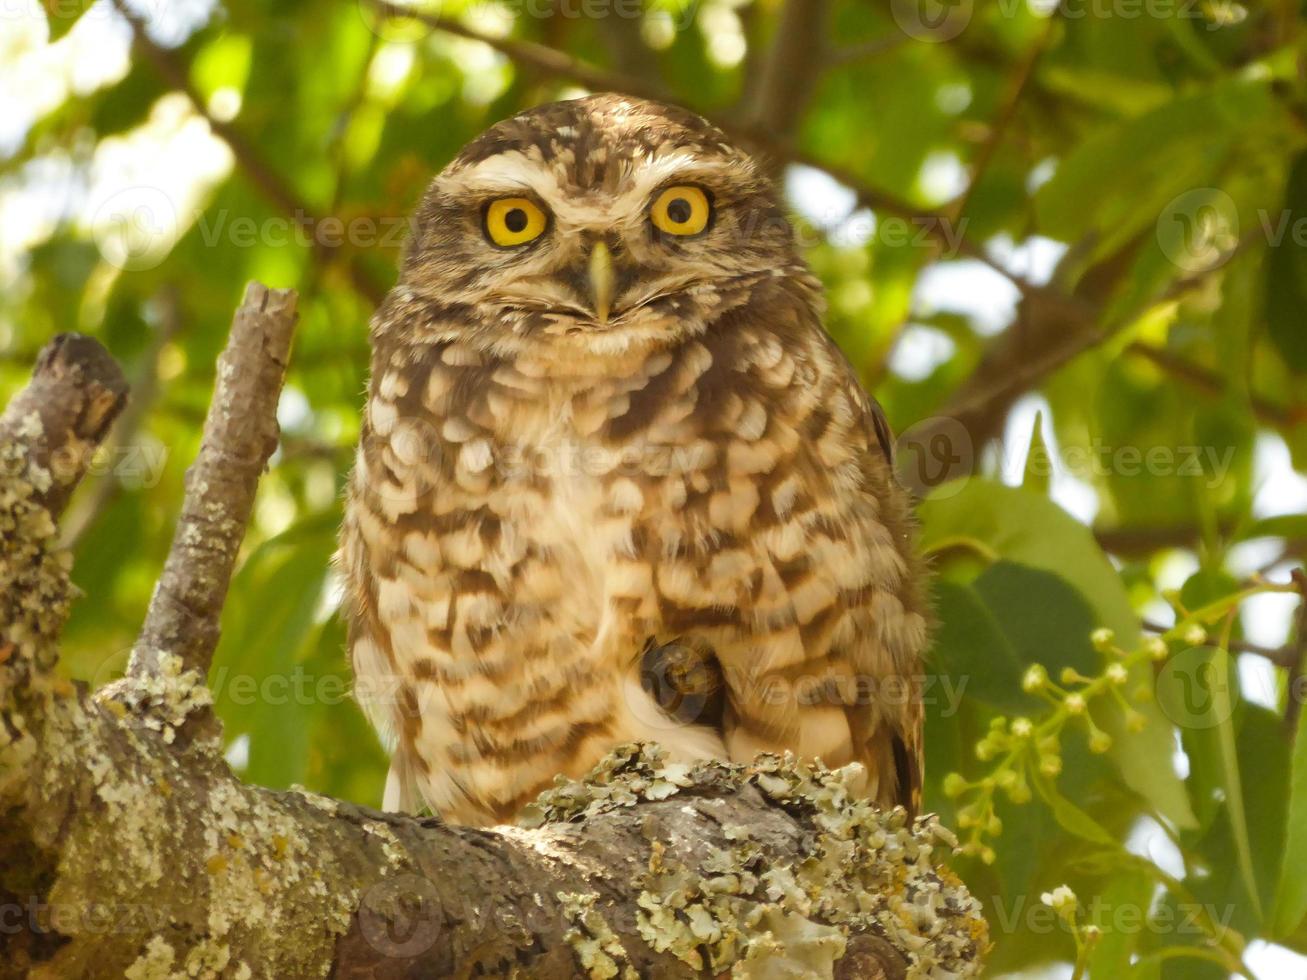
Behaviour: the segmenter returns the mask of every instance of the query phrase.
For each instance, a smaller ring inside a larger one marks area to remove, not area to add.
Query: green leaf
[[[1197,902],[1224,912],[1228,927],[1249,935],[1260,933],[1269,922],[1257,914],[1258,905],[1268,909],[1274,905],[1274,884],[1281,870],[1288,799],[1289,748],[1280,718],[1273,711],[1245,702],[1237,707],[1229,727],[1235,732],[1235,746],[1241,770],[1241,808],[1246,820],[1250,875],[1237,855],[1240,849],[1226,778],[1221,726],[1188,727],[1184,730],[1184,749],[1190,761],[1190,782],[1198,794],[1207,794],[1212,802],[1198,805],[1213,811],[1201,832],[1183,834],[1182,845],[1201,859],[1204,865],[1184,880]],[[1259,896],[1254,900],[1249,890],[1251,878],[1255,881]]]
[[[1091,531],[1052,501],[1026,489],[1008,487],[987,479],[973,478],[944,485],[932,493],[918,508],[922,526],[921,546],[928,552],[949,541],[974,540],[996,557],[1047,571],[1064,579],[1087,599],[1101,624],[1114,630],[1123,644],[1132,645],[1139,637],[1138,621],[1118,575],[1096,542]]]
[[[1118,851],[1121,846],[1120,842],[1097,821],[1085,811],[1060,793],[1054,783],[1041,778],[1032,779],[1036,790],[1050,808],[1058,824],[1069,833],[1090,842]]]
[[[1300,714],[1292,758],[1289,806],[1288,810],[1285,843],[1273,911],[1271,933],[1277,937],[1286,937],[1299,930],[1307,919],[1307,858],[1307,711]]]
[[[1096,977],[1132,977],[1131,964],[1147,931],[1144,924],[1144,918],[1151,906],[1157,882],[1152,876],[1140,870],[1120,869],[1108,880],[1101,895],[1101,901],[1090,908],[1090,921],[1100,929],[1101,937],[1090,958],[1089,975]],[[1122,913],[1130,913],[1127,919]]]
[[[191,64],[191,74],[193,82],[201,94],[208,97],[221,88],[243,89],[248,79],[252,57],[252,42],[248,36],[237,34],[223,34],[208,43],[197,52]]]
[[[1289,366],[1296,371],[1307,372],[1307,331],[1302,322],[1307,307],[1307,243],[1302,239],[1307,228],[1307,151],[1295,159],[1290,170],[1281,211],[1270,216],[1271,226],[1265,230],[1271,236],[1266,263],[1266,292],[1265,315],[1269,336]]]
[[[223,622],[227,625],[210,676],[215,691],[216,707],[230,736],[250,735],[249,764],[244,774],[251,782],[278,788],[303,781],[309,765],[309,737],[324,706],[322,691],[324,675],[305,663],[315,650],[321,627],[314,622],[335,539],[314,516],[253,551],[236,576]]]
[[[1236,847],[1236,855],[1245,887],[1259,919],[1264,916],[1254,868],[1235,731],[1233,724],[1232,686],[1225,684],[1212,685],[1212,695],[1218,717],[1224,715],[1225,719],[1218,727],[1221,766],[1232,833]],[[1231,667],[1229,651],[1221,646],[1214,651],[1213,665],[1218,676],[1229,674]]]
[[[1053,470],[1052,459],[1043,432],[1044,414],[1041,409],[1036,415],[1033,425],[1025,464],[1022,487],[1045,496],[1048,495]]]
[[[954,679],[966,679],[965,697],[980,700],[1008,712],[1026,711],[1032,706],[1031,698],[1020,689],[1021,667],[1014,651],[996,618],[971,586],[941,580],[935,588],[935,607],[939,622],[931,654],[932,668]]]
[[[46,12],[49,35],[49,41],[52,43],[64,37],[76,24],[84,12],[89,8],[90,4],[65,0],[42,0],[42,5]]]
[[[1090,236],[1094,243],[1093,256],[1108,256],[1154,224],[1168,203],[1209,183],[1235,137],[1247,139],[1249,128],[1277,118],[1266,80],[1225,79],[1207,89],[1165,103],[1151,111],[1106,130],[1084,142],[1060,164],[1055,175],[1035,196],[1043,233],[1069,242]],[[1132,175],[1130,180],[1120,179],[1125,171]]]
[[[1004,560],[984,571],[972,584],[938,581],[935,592],[935,607],[939,623],[931,656],[932,666],[959,685],[965,698],[978,700],[1008,713],[1030,712],[1040,705],[1039,699],[1022,691],[1021,681],[1027,668],[1038,661],[1055,677],[1066,666],[1084,672],[1092,669],[1096,657],[1088,637],[1094,625],[1094,616],[1085,599],[1057,575]]]

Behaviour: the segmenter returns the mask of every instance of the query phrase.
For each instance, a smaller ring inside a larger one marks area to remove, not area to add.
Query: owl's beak
[[[607,324],[611,313],[615,282],[615,274],[611,252],[606,243],[599,241],[594,244],[589,257],[588,272],[590,295],[595,316],[601,325]]]

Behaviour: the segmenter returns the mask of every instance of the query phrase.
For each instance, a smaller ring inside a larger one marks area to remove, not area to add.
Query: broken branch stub
[[[206,419],[200,450],[186,477],[186,496],[168,556],[131,659],[129,673],[135,676],[158,676],[178,657],[182,668],[206,675],[220,635],[220,619],[230,580],[251,513],[259,479],[279,440],[276,412],[297,319],[295,290],[274,290],[251,282],[234,318],[227,346],[218,360],[215,390]]]
[[[0,421],[0,446],[6,447],[5,464],[11,476],[23,475],[18,468],[24,468],[34,490],[33,499],[57,518],[90,464],[95,450],[126,403],[128,386],[122,370],[97,340],[80,334],[68,333],[56,336],[39,354],[30,384],[12,399]]]

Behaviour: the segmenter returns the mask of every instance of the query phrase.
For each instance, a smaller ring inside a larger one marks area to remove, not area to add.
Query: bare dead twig
[[[186,477],[187,493],[169,554],[132,656],[128,674],[137,677],[159,673],[164,654],[180,657],[184,667],[206,674],[219,638],[219,622],[231,575],[251,512],[258,480],[279,439],[276,412],[297,317],[294,290],[272,290],[252,282],[235,316],[226,349],[219,358],[215,391],[206,420],[201,448]]]

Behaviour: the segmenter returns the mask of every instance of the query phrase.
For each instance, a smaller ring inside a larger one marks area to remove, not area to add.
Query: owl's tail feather
[[[393,755],[387,776],[383,798],[383,810],[390,812],[416,813],[418,809],[418,800],[415,771],[407,752],[400,747]]]

